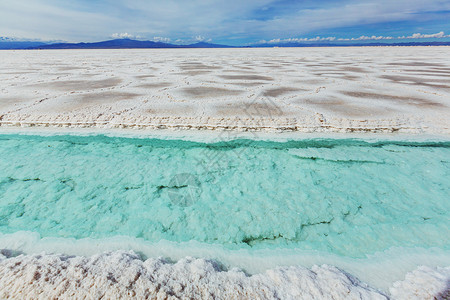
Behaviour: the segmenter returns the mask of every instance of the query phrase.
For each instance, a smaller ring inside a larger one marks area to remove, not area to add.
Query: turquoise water
[[[167,240],[179,242],[193,240],[205,243],[222,245],[231,249],[248,248],[292,248],[318,250],[349,257],[361,257],[393,247],[430,247],[449,248],[450,220],[450,142],[409,143],[405,142],[367,142],[359,140],[308,140],[284,142],[270,142],[243,140],[210,144],[177,140],[137,139],[100,136],[58,136],[0,135],[0,232],[37,231],[42,237],[101,238],[122,235],[153,241]]]

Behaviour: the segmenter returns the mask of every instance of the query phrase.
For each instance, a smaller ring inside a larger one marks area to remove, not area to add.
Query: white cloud
[[[351,40],[389,40],[394,38],[389,36],[384,37],[386,36],[361,36],[361,37],[354,39]]]
[[[371,41],[384,40],[407,39],[413,39],[434,38],[438,39],[441,38],[445,38],[450,37],[450,35],[446,35],[443,31],[433,34],[424,34],[416,33],[409,36],[401,36],[397,37],[387,36],[374,36],[376,35],[368,36],[364,35],[356,38],[346,38],[326,37],[322,37],[318,36],[314,38],[293,38],[279,39],[281,38],[273,39],[268,41],[264,40],[259,41],[259,42],[255,44],[267,44],[290,43],[304,42],[323,41]]]
[[[390,40],[394,39],[394,37],[388,36],[364,36],[364,35],[357,38],[339,38],[338,41],[357,41],[374,40]]]
[[[197,36],[193,39],[197,42],[209,42],[213,40],[210,38],[206,38],[203,36],[199,35]]]
[[[167,37],[154,37],[150,40],[157,42],[170,43],[171,41],[171,39]]]
[[[111,35],[112,38],[119,39],[132,39],[137,38],[136,36],[131,34],[125,33],[115,33]]]
[[[336,37],[322,37],[316,36],[318,37],[310,38],[291,38],[283,39],[277,38],[279,39],[273,39],[268,41],[264,40],[262,40],[257,44],[270,43],[268,44],[285,43],[291,43],[304,42],[323,41],[332,41],[336,40]]]
[[[441,32],[433,34],[427,34],[415,33],[410,36],[405,37],[408,39],[415,39],[432,38],[439,38],[450,37],[450,35],[445,35],[445,34],[442,30]]]

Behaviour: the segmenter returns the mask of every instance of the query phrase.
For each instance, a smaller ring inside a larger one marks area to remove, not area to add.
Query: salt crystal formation
[[[405,280],[394,283],[394,284],[390,291],[394,299],[407,299],[411,300],[416,299],[438,299],[436,300],[450,299],[450,267],[443,268],[439,267],[435,269],[423,266],[416,270],[407,274]]]
[[[151,258],[144,261],[134,252],[117,251],[96,255],[89,258],[79,256],[43,255],[24,255],[8,258],[0,253],[0,298],[91,298],[95,299],[104,298],[115,299],[119,298],[184,299],[390,299],[448,299],[450,292],[448,285],[450,278],[450,268],[435,268],[421,267],[406,275],[406,279],[395,283],[390,290],[391,295],[386,295],[368,286],[352,276],[332,266],[314,266],[310,269],[299,267],[285,267],[268,270],[264,273],[250,276],[237,269],[225,270],[215,261],[188,257],[173,264],[161,258]]]
[[[122,252],[118,251],[94,256],[90,258],[75,256],[42,255],[22,256],[7,259],[3,258],[0,262],[0,298],[75,298],[112,299],[134,297],[141,299],[145,298],[160,299],[323,299],[387,299],[385,296],[349,275],[332,266],[315,266],[310,269],[299,267],[289,267],[269,270],[262,274],[250,276],[236,269],[225,271],[215,262],[202,259],[185,258],[172,265],[161,258],[152,258],[142,261],[134,252]]]

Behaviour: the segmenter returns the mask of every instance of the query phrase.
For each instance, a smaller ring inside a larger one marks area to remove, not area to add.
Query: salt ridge
[[[238,268],[248,274],[260,274],[279,267],[300,266],[310,268],[316,265],[332,265],[356,277],[385,294],[388,293],[394,282],[402,281],[406,275],[423,265],[433,268],[450,266],[450,254],[448,250],[433,248],[429,249],[415,248],[394,248],[359,259],[349,258],[318,251],[295,249],[248,249],[230,250],[223,246],[201,243],[195,241],[183,242],[173,242],[167,241],[151,242],[141,239],[124,236],[119,236],[101,239],[43,238],[37,233],[27,232],[18,232],[11,234],[0,234],[0,244],[4,254],[10,257],[16,254],[33,255],[37,253],[64,253],[65,255],[91,257],[101,253],[122,251],[134,251],[144,258],[152,258],[163,257],[171,261],[178,261],[188,256],[219,262],[221,266],[230,269]]]
[[[335,267],[326,265],[314,266],[310,269],[299,267],[284,267],[268,270],[263,273],[250,276],[237,269],[225,270],[215,261],[187,257],[175,263],[171,263],[162,258],[150,258],[144,261],[132,251],[116,251],[96,255],[89,257],[45,254],[35,255],[24,255],[8,258],[0,253],[0,297],[51,298],[55,297],[64,298],[127,298],[178,299],[182,298],[225,299],[388,299],[388,296],[360,281],[356,278]],[[421,267],[407,275],[405,280],[395,283],[390,290],[392,299],[444,299],[450,295],[447,283],[450,278],[450,268],[433,268]]]

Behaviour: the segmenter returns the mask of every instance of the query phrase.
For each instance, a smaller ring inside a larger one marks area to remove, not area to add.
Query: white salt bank
[[[347,47],[339,48],[219,49],[83,50],[21,51],[0,51],[0,126],[38,126],[194,129],[224,129],[278,131],[283,130],[306,132],[392,132],[446,134],[450,133],[450,72],[449,47]]]
[[[310,269],[299,267],[285,267],[269,270],[264,273],[250,276],[236,269],[226,271],[214,262],[202,259],[187,258],[174,263],[170,263],[160,258],[142,261],[139,256],[132,252],[122,252],[118,251],[93,256],[89,258],[74,256],[43,255],[23,256],[7,259],[0,255],[0,297],[5,298],[73,298],[125,298],[134,297],[140,299],[146,298],[159,299],[372,299],[389,299],[388,296],[361,282],[354,277],[332,266],[314,266]],[[390,291],[393,299],[448,299],[450,292],[448,288],[448,279],[450,275],[450,268],[438,268],[434,269],[423,267],[406,275],[405,281],[396,282]]]

